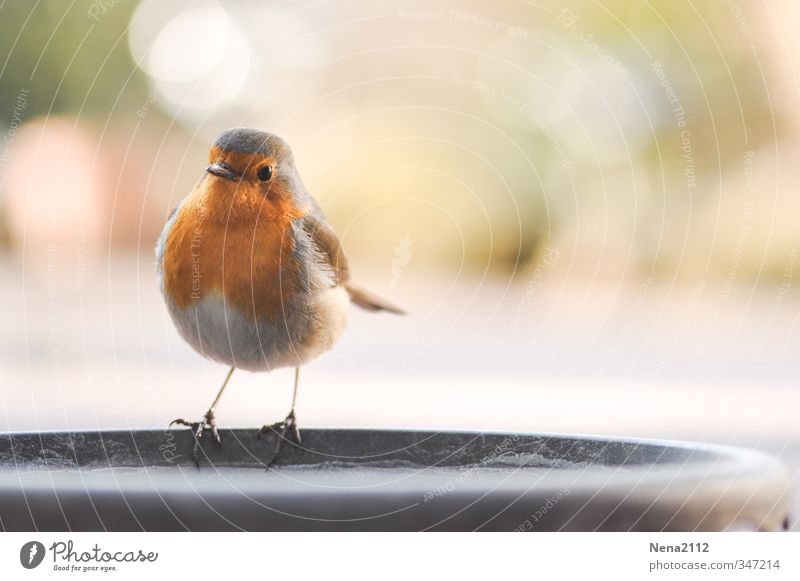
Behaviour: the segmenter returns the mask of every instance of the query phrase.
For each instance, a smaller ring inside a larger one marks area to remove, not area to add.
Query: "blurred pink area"
[[[17,133],[8,166],[4,209],[16,252],[40,253],[49,246],[57,247],[60,252],[98,254],[106,254],[109,250],[127,252],[141,244],[150,245],[158,234],[164,219],[171,185],[177,176],[172,166],[176,154],[169,141],[135,132],[128,136],[117,123],[112,129],[103,128],[99,123],[72,118],[53,116],[31,120]],[[164,192],[160,197],[151,192]]]

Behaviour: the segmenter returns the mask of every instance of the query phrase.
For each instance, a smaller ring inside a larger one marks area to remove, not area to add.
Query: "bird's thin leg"
[[[217,427],[215,415],[215,409],[224,392],[235,369],[235,367],[231,367],[222,385],[205,416],[206,423],[210,427],[214,441],[217,445],[221,447],[221,442]]]
[[[221,441],[216,422],[215,409],[225,390],[236,367],[231,367],[223,383],[210,407],[204,416],[203,420],[196,422],[192,422],[182,419],[173,420],[170,424],[170,428],[174,425],[182,425],[190,427],[194,436],[195,442],[192,453],[192,459],[199,468],[199,460],[200,442],[206,429],[210,430],[214,441],[217,446],[221,447]]]
[[[273,454],[268,466],[272,466],[280,454],[287,435],[291,430],[291,436],[297,444],[301,444],[302,442],[296,416],[295,410],[298,392],[300,367],[296,367],[291,409],[289,413],[283,421],[268,425],[263,426],[258,435],[260,437],[266,433],[275,432],[277,437]]]
[[[296,419],[295,410],[298,391],[300,367],[296,367],[291,408],[285,422],[291,424],[292,433],[296,442],[300,445],[302,442],[298,425]]]

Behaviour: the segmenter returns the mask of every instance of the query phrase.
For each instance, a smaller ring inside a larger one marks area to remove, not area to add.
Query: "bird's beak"
[[[226,162],[219,162],[207,166],[206,171],[214,176],[233,181],[238,181],[240,175],[233,171],[231,167]]]

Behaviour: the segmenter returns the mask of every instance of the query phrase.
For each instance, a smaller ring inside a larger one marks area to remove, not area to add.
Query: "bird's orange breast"
[[[294,240],[292,236],[292,221],[303,214],[291,206],[285,197],[270,202],[257,193],[238,190],[229,195],[221,195],[202,183],[180,207],[165,240],[162,266],[165,293],[181,308],[191,307],[212,294],[223,295],[227,305],[234,307],[251,320],[267,318],[273,321],[281,315],[284,301],[299,288],[299,266],[294,255]]]

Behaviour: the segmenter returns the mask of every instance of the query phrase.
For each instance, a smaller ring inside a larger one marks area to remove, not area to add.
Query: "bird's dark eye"
[[[267,181],[271,178],[273,174],[273,170],[272,166],[264,166],[257,171],[257,176],[260,181]]]

